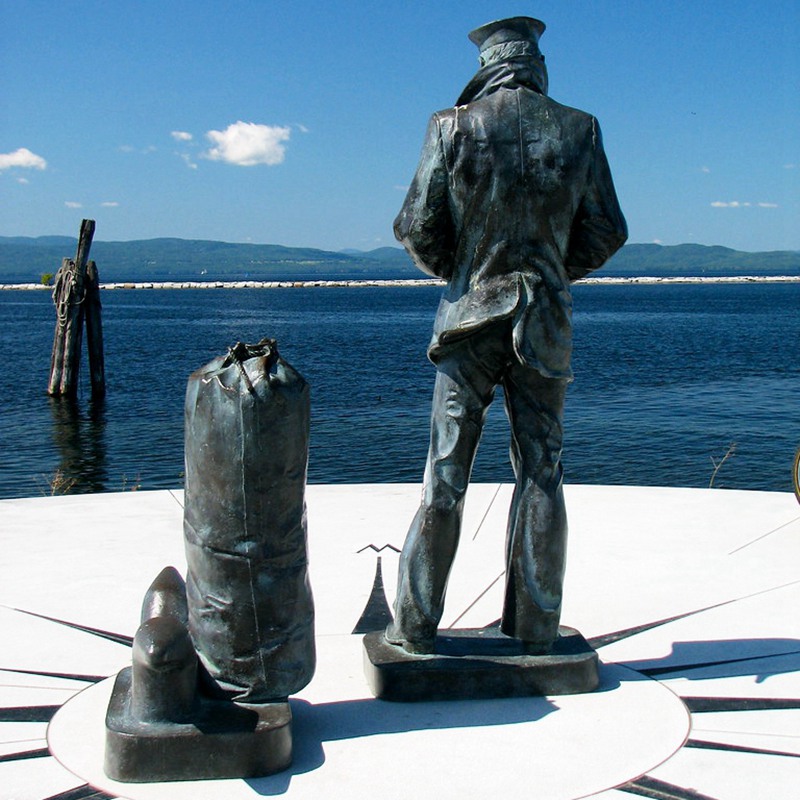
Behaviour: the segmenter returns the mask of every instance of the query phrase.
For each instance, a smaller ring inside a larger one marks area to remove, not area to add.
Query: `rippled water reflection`
[[[312,440],[308,478],[315,483],[420,481],[427,444],[429,403],[435,371],[424,355],[439,294],[438,288],[387,288],[231,290],[117,290],[102,294],[108,394],[103,405],[90,403],[88,376],[77,404],[49,399],[45,393],[55,313],[47,292],[0,292],[0,342],[6,366],[0,380],[4,402],[0,468],[0,498],[49,493],[53,488],[86,491],[176,487],[183,481],[182,404],[187,375],[237,341],[276,337],[282,354],[308,379],[312,389]],[[790,491],[790,460],[800,440],[799,284],[706,285],[576,286],[574,381],[567,396],[565,460],[567,482],[707,486],[713,469],[712,457],[720,458],[734,441],[738,447],[717,475],[715,486]],[[489,415],[473,476],[478,481],[510,480],[507,427],[499,395]]]

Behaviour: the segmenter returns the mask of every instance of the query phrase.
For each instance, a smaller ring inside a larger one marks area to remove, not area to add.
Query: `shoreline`
[[[357,280],[343,279],[339,280],[266,281],[245,280],[239,281],[158,281],[136,282],[109,282],[100,284],[101,290],[194,289],[265,289],[288,288],[363,288],[441,286],[446,285],[445,281],[434,279],[389,279]],[[615,285],[694,284],[791,283],[800,282],[800,275],[788,275],[766,276],[743,275],[739,276],[666,276],[590,277],[577,281],[582,285]],[[34,291],[43,290],[52,291],[52,285],[46,286],[39,283],[0,283],[0,291]]]

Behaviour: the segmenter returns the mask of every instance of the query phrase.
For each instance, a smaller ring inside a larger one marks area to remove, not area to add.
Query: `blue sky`
[[[391,226],[416,165],[428,115],[451,104],[477,68],[477,52],[466,33],[489,20],[514,15],[536,16],[548,25],[540,43],[550,71],[550,96],[598,116],[632,242],[719,244],[743,250],[800,249],[800,4],[793,0],[698,0],[694,2],[547,0],[535,2],[305,0],[248,2],[145,0],[0,0],[0,235],[76,234],[83,217],[97,220],[97,240],[129,240],[168,236],[341,249],[394,245]]]

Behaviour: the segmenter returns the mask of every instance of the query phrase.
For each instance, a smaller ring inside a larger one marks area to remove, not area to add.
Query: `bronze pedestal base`
[[[161,722],[145,723],[133,717],[129,709],[131,669],[126,667],[117,677],[106,716],[105,772],[111,779],[134,783],[189,780],[260,777],[284,770],[292,763],[292,716],[288,702],[277,702],[257,706],[200,698],[197,711],[190,722],[182,723]]]
[[[562,626],[559,630],[559,636],[549,653],[542,655],[530,655],[525,653],[521,642],[505,636],[495,627],[479,629],[445,630],[439,631],[432,654],[419,655],[406,652],[401,646],[388,644],[382,632],[369,633],[364,638],[365,673],[373,694],[380,699],[395,701],[413,701],[487,699],[523,696],[576,694],[593,691],[599,685],[598,656],[578,631]]]

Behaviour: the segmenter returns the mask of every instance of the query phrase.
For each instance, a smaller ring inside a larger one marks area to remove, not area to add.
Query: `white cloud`
[[[26,148],[20,148],[13,152],[0,154],[0,170],[8,169],[13,167],[24,168],[32,168],[42,170],[46,168],[47,164],[46,160]]]
[[[711,172],[711,170],[710,168],[706,166],[702,166],[700,171],[707,174]]]
[[[192,159],[188,153],[176,153],[185,163],[190,169],[197,170],[198,166]]]
[[[794,169],[798,166],[797,165],[793,163],[788,163],[784,165],[784,169],[790,170]]]
[[[653,239],[652,242],[654,244],[661,245],[663,244],[663,240],[656,238],[657,239]]]
[[[754,203],[747,201],[731,201],[727,202],[721,201],[715,201],[710,203],[711,207],[718,208],[743,208],[754,207],[754,206],[762,208],[775,208],[779,207],[778,204],[767,202],[762,202]]]
[[[303,124],[297,123],[296,126],[300,132],[306,134],[310,132],[309,128]]]
[[[192,141],[193,137],[191,133],[183,131],[172,131],[170,135],[171,135],[174,140],[181,142],[185,142]]]
[[[19,177],[18,179],[17,177],[17,182],[24,185],[30,183],[30,182],[27,178],[23,177]]]
[[[119,151],[126,153],[139,153],[145,155],[147,155],[153,152],[157,151],[157,147],[153,145],[148,146],[143,148],[137,148],[130,145],[125,144],[118,147]]]
[[[72,201],[67,201],[63,204],[68,208],[73,209],[78,209],[83,207],[81,203]]]
[[[107,201],[101,203],[101,207],[106,208],[115,208],[119,206],[119,203],[115,201]]]
[[[289,140],[292,131],[289,127],[273,126],[238,121],[222,131],[211,130],[206,133],[206,137],[215,145],[203,155],[209,159],[241,166],[252,166],[260,164],[275,165],[282,163],[285,157],[285,147],[283,143]]]

